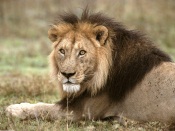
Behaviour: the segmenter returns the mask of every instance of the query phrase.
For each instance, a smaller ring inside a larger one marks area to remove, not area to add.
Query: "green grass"
[[[20,72],[29,72],[33,73],[37,72],[39,73],[44,72],[44,73],[48,72],[48,67],[47,69],[48,64],[47,63],[48,55],[51,49],[49,44],[45,42],[43,44],[42,40],[31,40],[16,38],[10,38],[5,40],[1,39],[0,41],[1,45],[0,46],[0,66],[1,64],[0,71],[1,73],[5,73],[9,71],[13,72],[14,70]]]

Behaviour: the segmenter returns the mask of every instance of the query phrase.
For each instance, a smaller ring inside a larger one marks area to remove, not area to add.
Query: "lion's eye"
[[[59,52],[64,55],[65,54],[65,50],[64,49],[60,49]]]
[[[79,56],[82,56],[86,54],[86,51],[85,50],[82,50],[79,52]]]

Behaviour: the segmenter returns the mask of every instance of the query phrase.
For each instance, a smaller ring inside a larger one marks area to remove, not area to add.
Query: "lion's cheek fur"
[[[108,76],[109,76],[110,68],[111,68],[113,63],[112,60],[112,45],[109,43],[107,43],[111,40],[109,39],[106,43],[106,45],[102,46],[98,48],[97,47],[96,62],[96,68],[95,68],[93,77],[87,84],[87,88],[91,93],[92,96],[97,94],[100,90],[103,90],[103,88],[107,82]]]

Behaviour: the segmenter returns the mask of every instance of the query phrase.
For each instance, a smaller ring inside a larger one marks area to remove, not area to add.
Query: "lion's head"
[[[53,44],[53,50],[50,56],[50,63],[52,71],[51,74],[53,79],[56,79],[63,99],[67,94],[70,96],[77,96],[87,90],[92,95],[94,95],[101,91],[107,92],[111,98],[111,99],[120,100],[125,96],[127,92],[131,91],[144,77],[153,67],[159,65],[163,61],[170,61],[170,57],[158,49],[143,35],[136,31],[131,31],[126,29],[121,25],[113,20],[99,13],[90,15],[86,9],[79,19],[75,14],[70,13],[70,14],[61,15],[58,22],[56,22],[48,32],[49,37]]]
[[[52,69],[52,76],[58,80],[61,90],[63,94],[67,93],[71,94],[75,94],[79,92],[82,92],[87,89],[93,94],[96,94],[104,85],[107,79],[108,75],[112,62],[112,56],[111,52],[112,48],[110,43],[111,41],[108,30],[105,26],[83,22],[79,22],[72,24],[66,22],[62,22],[52,26],[48,33],[50,38],[53,43],[53,50],[50,56],[51,63]]]

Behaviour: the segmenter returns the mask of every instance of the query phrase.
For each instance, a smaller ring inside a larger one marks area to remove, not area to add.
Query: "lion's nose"
[[[67,78],[69,78],[74,75],[75,75],[76,72],[72,73],[61,72],[61,74]]]

